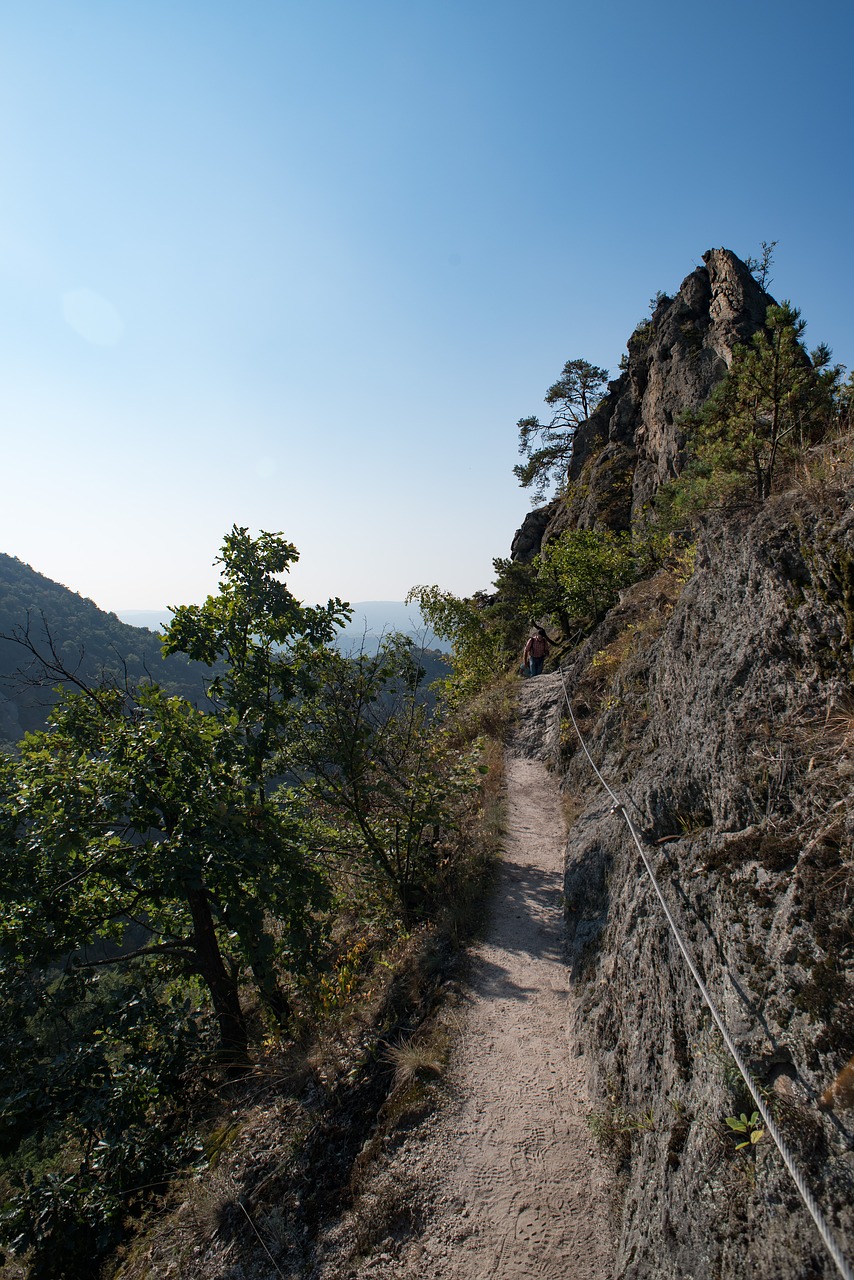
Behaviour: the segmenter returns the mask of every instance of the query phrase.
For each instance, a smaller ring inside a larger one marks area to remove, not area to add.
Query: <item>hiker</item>
[[[530,676],[536,676],[542,673],[544,662],[550,650],[550,642],[544,629],[538,625],[528,640],[523,655],[523,665],[527,664]]]

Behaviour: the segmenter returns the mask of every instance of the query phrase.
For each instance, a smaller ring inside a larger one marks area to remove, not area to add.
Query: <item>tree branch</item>
[[[188,942],[186,943],[166,943],[138,948],[131,952],[100,960],[76,961],[76,967],[83,969],[92,969],[109,965],[121,964],[143,956],[154,955],[173,955],[181,958],[195,966],[197,962],[197,955]],[[74,964],[76,954],[70,959]]]

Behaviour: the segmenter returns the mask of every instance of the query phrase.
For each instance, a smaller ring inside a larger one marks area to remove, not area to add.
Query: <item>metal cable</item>
[[[623,803],[606,781],[597,767],[589,751],[576,721],[569,698],[563,668],[559,668],[568,712],[579,742],[596,776],[614,803],[611,812],[622,816],[638,849],[645,868],[675,939],[716,1025],[754,1100],[768,1132],[779,1150],[785,1166],[814,1222],[824,1244],[844,1280],[854,1280],[854,1272],[842,1252],[815,1198],[762,1097],[760,1086],[751,1073],[733,1040],[699,972],[688,947],[668,907],[637,831]]]

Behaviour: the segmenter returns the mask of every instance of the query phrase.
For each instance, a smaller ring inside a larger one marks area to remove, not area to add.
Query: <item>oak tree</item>
[[[222,544],[222,588],[202,605],[177,608],[163,647],[220,667],[210,684],[211,707],[199,710],[184,699],[166,696],[157,685],[82,687],[62,698],[46,731],[24,737],[18,759],[4,764],[0,825],[6,856],[0,869],[3,952],[29,964],[68,963],[90,968],[148,958],[197,974],[207,987],[218,1019],[224,1057],[237,1065],[247,1058],[247,1032],[239,997],[240,976],[250,974],[263,1001],[280,1021],[289,1015],[279,971],[305,964],[311,948],[316,910],[326,894],[296,811],[276,790],[274,760],[294,701],[313,685],[317,656],[348,612],[340,600],[314,609],[299,604],[279,577],[298,556],[294,547],[273,533],[254,538],[236,526]]]

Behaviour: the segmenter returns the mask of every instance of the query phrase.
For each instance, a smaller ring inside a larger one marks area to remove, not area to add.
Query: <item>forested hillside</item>
[[[43,727],[47,709],[57,701],[53,688],[59,681],[59,672],[46,673],[31,651],[11,637],[28,638],[34,649],[89,684],[106,679],[134,685],[156,679],[166,689],[200,703],[205,698],[205,680],[209,673],[180,654],[164,658],[161,649],[161,637],[146,629],[129,626],[88,600],[47,578],[15,558],[0,553],[0,740],[16,741],[24,731]]]

